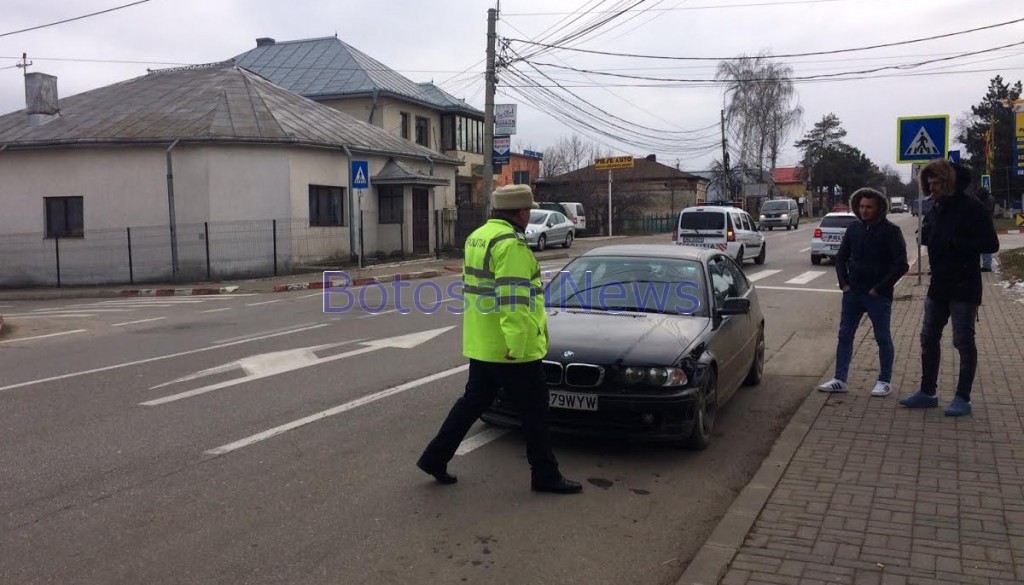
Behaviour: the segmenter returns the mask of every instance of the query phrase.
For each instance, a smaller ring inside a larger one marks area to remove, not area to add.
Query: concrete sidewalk
[[[927,282],[905,277],[897,288],[892,323],[897,354],[893,395],[881,399],[868,396],[877,376],[877,352],[869,321],[860,326],[850,380],[851,391],[843,396],[811,392],[750,484],[746,487],[678,583],[689,585],[949,585],[966,583],[982,585],[1024,584],[1024,396],[1018,390],[1024,377],[1024,289],[1008,286],[996,272],[984,274],[985,291],[977,330],[979,370],[972,393],[973,415],[957,419],[945,417],[942,410],[953,397],[959,363],[948,326],[944,333],[938,409],[911,410],[899,406],[896,400],[914,392],[921,377],[919,339]]]

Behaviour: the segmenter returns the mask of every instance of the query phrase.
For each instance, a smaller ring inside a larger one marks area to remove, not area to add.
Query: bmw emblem
[[[575,353],[571,350],[567,350],[563,352],[562,356],[567,359],[570,358],[574,357]]]

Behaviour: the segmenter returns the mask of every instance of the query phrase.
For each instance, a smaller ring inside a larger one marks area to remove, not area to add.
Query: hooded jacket
[[[999,252],[999,241],[992,221],[981,202],[965,192],[972,178],[969,169],[945,160],[935,160],[921,169],[919,185],[922,197],[928,194],[928,178],[933,177],[941,179],[941,197],[935,198],[932,207],[922,219],[921,243],[928,247],[929,263],[932,274],[927,297],[937,300],[981,304],[982,296],[980,254]]]
[[[872,189],[859,189],[853,193],[850,199],[850,208],[860,221],[852,223],[847,229],[835,259],[837,276],[841,288],[850,285],[851,292],[866,293],[873,289],[879,295],[892,301],[895,284],[909,270],[905,240],[899,227],[887,219],[889,208],[887,197]],[[879,215],[874,222],[868,223],[861,219],[859,207],[861,200],[868,193],[875,194],[880,203]]]

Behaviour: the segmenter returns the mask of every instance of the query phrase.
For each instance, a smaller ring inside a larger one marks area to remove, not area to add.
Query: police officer
[[[548,330],[538,262],[527,245],[523,231],[528,223],[530,211],[538,207],[528,185],[510,185],[496,189],[492,196],[492,216],[487,223],[473,232],[466,240],[463,273],[464,314],[463,321],[463,355],[471,361],[464,395],[455,402],[440,429],[417,462],[419,468],[443,484],[454,484],[458,479],[447,471],[447,466],[471,426],[493,402],[500,387],[505,389],[510,399],[517,401],[532,474],[531,488],[535,491],[569,494],[582,492],[581,484],[562,477],[551,447],[547,418],[549,396],[542,363],[548,349]]]

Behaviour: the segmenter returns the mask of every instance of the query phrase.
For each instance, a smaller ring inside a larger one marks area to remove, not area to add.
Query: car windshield
[[[858,219],[854,216],[827,216],[822,219],[819,228],[846,228]]]
[[[718,212],[693,211],[682,214],[680,220],[680,229],[704,230],[716,230],[724,229],[725,225],[725,214]]]
[[[762,207],[762,212],[772,211],[770,212],[784,211],[788,210],[789,206],[788,202],[784,201],[770,201],[765,203]]]
[[[529,220],[529,224],[540,225],[545,224],[549,214],[545,212],[541,211],[531,211]]]
[[[569,264],[549,282],[545,289],[545,303],[547,307],[566,308],[582,308],[601,311],[633,311],[680,315],[705,315],[706,286],[702,264],[697,261],[673,258],[647,257],[595,256],[578,258]]]

